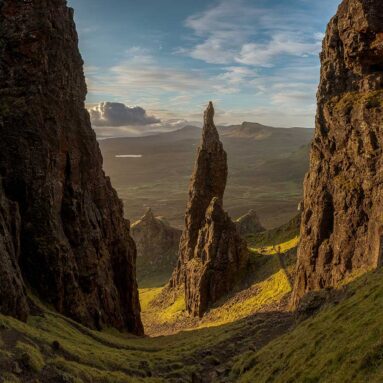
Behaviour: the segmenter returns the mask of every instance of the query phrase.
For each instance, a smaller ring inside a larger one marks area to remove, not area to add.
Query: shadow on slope
[[[292,315],[287,313],[261,313],[242,321],[227,325],[181,333],[173,336],[154,338],[137,338],[130,335],[119,334],[113,331],[100,333],[88,329],[79,324],[45,308],[40,308],[39,315],[31,316],[27,325],[9,317],[0,316],[0,377],[2,382],[23,382],[114,383],[157,382],[183,383],[192,382],[212,382],[219,377],[229,376],[232,357],[250,349],[257,350],[275,337],[281,335],[289,329],[292,323]]]
[[[232,370],[230,381],[251,383],[255,382],[296,383],[312,382],[319,383],[343,383],[347,382],[370,383],[377,383],[382,381],[383,371],[383,330],[382,326],[383,318],[383,269],[363,275],[343,289],[345,299],[335,301],[324,306],[318,314],[298,325],[294,330],[275,340],[259,352],[248,352],[238,359]]]

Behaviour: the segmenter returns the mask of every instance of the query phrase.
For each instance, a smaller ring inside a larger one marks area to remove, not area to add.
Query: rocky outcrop
[[[1,86],[0,117],[0,174],[3,180],[2,206],[0,216],[5,223],[6,251],[0,251],[8,266],[0,265],[2,275],[13,268],[12,275],[7,276],[14,282],[11,290],[19,303],[17,309],[1,304],[3,312],[25,317],[27,310],[22,286],[26,284],[46,303],[53,305],[58,311],[92,328],[112,326],[139,334],[143,333],[135,274],[135,245],[129,234],[129,224],[123,217],[122,204],[102,170],[102,157],[84,105],[86,88],[72,10],[66,7],[66,0],[2,0],[0,4],[0,82]],[[8,298],[1,294],[1,302]]]
[[[262,225],[258,216],[255,210],[250,210],[250,211],[241,217],[235,222],[239,233],[243,236],[247,236],[246,235],[259,233],[265,231],[265,229]]]
[[[136,243],[137,251],[137,277],[138,281],[146,279],[152,276],[166,274],[168,279],[170,274],[177,264],[179,243],[182,231],[178,229],[171,227],[167,221],[160,217],[155,217],[152,210],[149,208],[143,217],[132,225],[131,234]]]
[[[19,205],[5,198],[0,178],[0,282],[0,312],[4,314],[10,315],[22,320],[26,320],[29,312],[24,285],[18,262],[20,253],[19,242],[20,244],[20,218],[18,206]]]
[[[211,102],[205,112],[202,136],[202,142],[198,150],[197,158],[189,192],[189,200],[185,217],[185,228],[181,237],[178,264],[170,283],[170,287],[184,286],[187,311],[194,316],[202,316],[210,304],[215,302],[230,290],[238,279],[241,270],[247,262],[247,255],[246,245],[237,232],[235,225],[223,210],[222,206],[228,171],[227,166],[227,156],[224,150],[214,123],[214,109]]]
[[[236,282],[237,282],[244,267],[247,263],[247,251],[245,243],[238,234],[235,225],[222,207],[222,203],[216,196],[211,202],[206,212],[204,223],[199,232],[197,243],[192,260],[186,263],[186,268],[185,272],[186,276],[185,286],[186,306],[189,312],[195,316],[203,316],[210,304],[218,301],[221,297],[230,292]]]
[[[305,180],[305,190],[296,282],[293,295],[293,305],[297,306],[301,297],[308,291],[334,286],[351,274],[357,274],[381,264],[383,244],[383,159],[382,153],[383,135],[381,127],[383,115],[383,3],[379,0],[343,0],[336,15],[329,24],[323,44],[321,78],[318,94],[318,106],[315,136],[311,148],[310,170]]]

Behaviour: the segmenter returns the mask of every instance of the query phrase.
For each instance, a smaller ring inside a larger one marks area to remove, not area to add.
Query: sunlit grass
[[[162,290],[161,286],[160,288],[145,288],[139,289],[139,297],[142,311],[147,311],[149,307],[151,302],[159,295]]]
[[[149,299],[154,302],[159,293],[160,289],[144,289],[142,292],[143,301],[142,305],[144,322],[149,325],[150,329],[155,328],[160,325],[166,324],[170,327],[184,320],[184,324],[181,326],[183,330],[187,330],[225,325],[247,317],[267,307],[278,304],[285,296],[291,292],[291,288],[286,271],[282,268],[278,256],[271,251],[270,254],[262,254],[252,251],[251,258],[251,264],[245,276],[250,282],[245,286],[238,286],[233,292],[216,303],[205,315],[201,320],[186,320],[185,304],[183,291],[178,291],[175,296],[169,297],[168,304],[148,304]],[[294,238],[293,240],[280,245],[284,249],[291,249],[298,240]]]
[[[294,238],[285,242],[275,245],[260,247],[252,248],[250,249],[256,252],[268,255],[273,255],[279,253],[284,253],[298,246],[299,240],[299,236],[295,236]]]
[[[329,383],[343,383],[348,382],[367,383],[381,383],[383,378],[383,285],[382,281],[383,273],[381,269],[377,272],[367,274],[351,284],[350,289],[350,297],[339,304],[330,306],[324,309],[316,316],[304,322],[291,332],[275,340],[258,352],[249,352],[238,358],[232,372],[232,380],[244,383],[263,383],[267,382],[284,383],[302,383],[306,382]]]

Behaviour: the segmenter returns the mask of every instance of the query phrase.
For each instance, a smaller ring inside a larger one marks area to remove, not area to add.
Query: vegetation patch
[[[335,111],[339,113],[349,112],[353,107],[358,106],[364,106],[368,109],[383,107],[383,90],[376,90],[378,91],[360,92],[350,92],[344,93],[341,97],[335,96],[329,103],[335,105]]]
[[[348,286],[350,297],[337,305],[327,307],[314,317],[302,323],[291,332],[275,340],[258,352],[244,354],[237,361],[232,370],[232,380],[240,382],[281,382],[314,382],[332,383],[359,382],[379,383],[383,374],[383,349],[382,345],[383,331],[381,324],[383,319],[383,286],[381,282],[383,271],[379,270],[361,277]]]
[[[259,249],[263,247],[267,247],[271,248],[290,241],[299,236],[301,217],[300,213],[291,220],[288,223],[271,230],[266,231],[261,233],[254,234],[247,237],[248,243],[251,248]]]

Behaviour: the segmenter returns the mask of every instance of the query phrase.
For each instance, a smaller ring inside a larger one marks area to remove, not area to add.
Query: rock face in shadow
[[[256,211],[252,210],[250,210],[250,211],[238,219],[235,223],[240,234],[240,235],[245,236],[250,234],[254,234],[262,232],[266,230],[262,225]]]
[[[301,230],[301,241],[298,254],[297,276],[293,296],[293,305],[297,306],[301,297],[308,291],[334,286],[352,274],[358,273],[381,264],[383,244],[383,160],[382,152],[383,138],[382,124],[383,114],[383,3],[379,0],[343,0],[335,17],[330,21],[323,44],[321,78],[318,94],[318,106],[315,136],[311,149],[310,170],[305,180],[305,191]]]
[[[20,254],[19,242],[20,234],[20,218],[18,205],[5,197],[0,178],[0,282],[0,312],[10,315],[22,320],[26,320],[29,312],[24,285],[18,262]]]
[[[3,180],[2,206],[1,215],[8,228],[8,250],[0,256],[9,258],[14,270],[14,290],[19,302],[17,310],[1,303],[2,311],[24,319],[27,311],[22,285],[27,284],[45,302],[52,305],[60,312],[92,328],[111,326],[138,334],[143,333],[135,274],[136,249],[129,232],[129,224],[123,217],[122,203],[102,170],[102,157],[84,104],[86,92],[82,60],[78,50],[78,40],[73,19],[73,13],[64,0],[2,0],[0,4],[0,76],[1,90],[0,113],[0,174]],[[1,302],[8,298],[1,294]]]
[[[163,219],[159,217],[155,217],[152,210],[149,208],[145,215],[138,221],[132,224],[131,234],[136,244],[137,250],[137,278],[138,280],[157,275],[171,272],[177,264],[179,243],[182,231],[172,227]],[[168,274],[167,280],[170,274]]]
[[[228,171],[227,166],[227,156],[224,150],[214,123],[214,109],[211,102],[205,112],[202,141],[197,154],[197,158],[189,192],[189,200],[185,217],[185,227],[180,241],[179,258],[177,267],[170,282],[170,287],[184,286],[186,305],[189,313],[195,316],[202,316],[207,309],[209,305],[228,293],[238,279],[241,270],[247,262],[248,256],[245,242],[240,238],[235,225],[224,211],[222,206]]]

